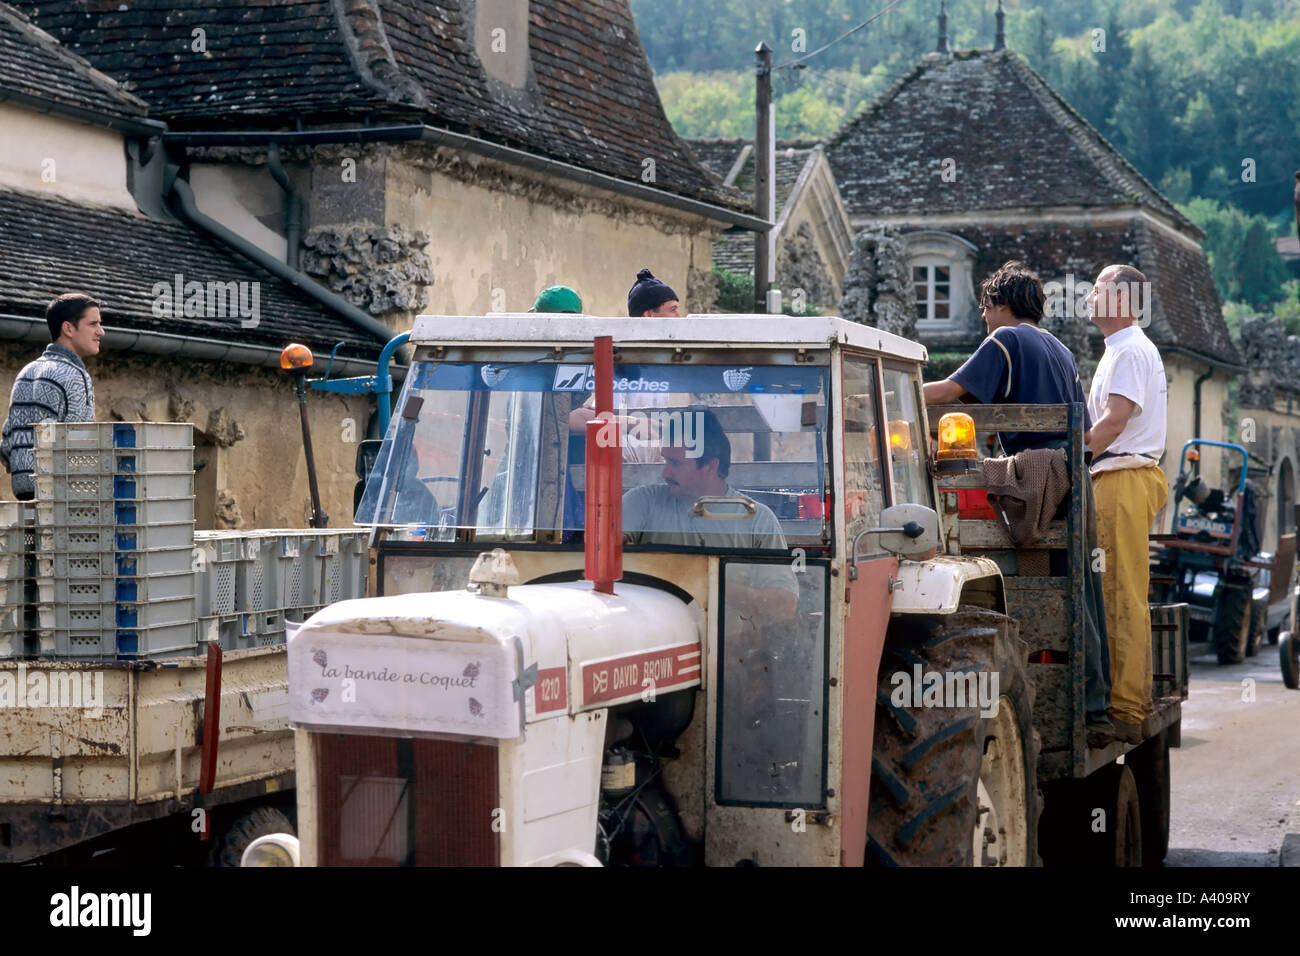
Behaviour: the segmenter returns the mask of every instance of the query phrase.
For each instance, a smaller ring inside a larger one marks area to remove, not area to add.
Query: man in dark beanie
[[[678,298],[674,290],[666,284],[655,278],[649,269],[642,269],[637,275],[637,281],[630,290],[628,296],[628,314],[632,317],[681,317]]]

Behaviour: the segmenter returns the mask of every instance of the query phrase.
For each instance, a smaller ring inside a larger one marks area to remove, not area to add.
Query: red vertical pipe
[[[212,642],[208,644],[202,739],[200,779],[199,792],[205,794],[212,792],[215,780],[220,720],[220,702],[222,659],[222,651],[218,643]]]
[[[587,495],[586,502],[585,573],[597,592],[613,594],[613,582],[622,577],[622,525],[621,516],[622,472],[622,443],[621,426],[613,417],[613,357],[612,336],[595,338],[594,372],[596,417],[587,423],[586,438]]]

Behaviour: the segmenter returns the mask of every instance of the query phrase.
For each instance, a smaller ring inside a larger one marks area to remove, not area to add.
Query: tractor
[[[574,315],[505,314],[488,317],[420,316],[410,334],[414,357],[381,444],[358,450],[364,476],[355,522],[371,527],[369,598],[336,603],[311,616],[289,640],[290,719],[295,730],[300,836],[268,835],[247,851],[244,865],[1002,865],[1156,862],[1168,843],[1168,761],[1186,692],[1186,620],[1177,607],[1154,610],[1157,685],[1142,744],[1088,748],[1084,732],[1080,586],[1084,557],[1079,494],[1044,536],[1055,575],[1015,578],[998,563],[1009,542],[999,522],[961,516],[955,489],[979,488],[975,426],[1068,432],[1071,475],[1082,482],[1082,406],[1002,406],[952,410],[934,442],[920,386],[927,352],[918,343],[837,318],[713,315],[642,321]],[[1111,806],[1118,824],[1099,834],[1089,824],[1093,806]]]

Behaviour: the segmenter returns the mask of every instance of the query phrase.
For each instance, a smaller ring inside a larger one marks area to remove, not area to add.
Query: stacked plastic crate
[[[194,652],[196,639],[192,425],[185,423],[46,423],[36,428],[36,534],[39,599],[36,626],[40,655],[75,658],[153,657]]]
[[[16,502],[0,502],[0,659],[19,657],[26,655],[25,639],[26,619],[29,603],[33,600],[34,580],[35,505]]]
[[[286,637],[286,622],[301,622],[325,605],[349,598],[365,596],[366,529],[278,529],[247,532],[217,531],[195,533],[195,543],[199,561],[199,640],[218,642],[224,651],[284,644]]]

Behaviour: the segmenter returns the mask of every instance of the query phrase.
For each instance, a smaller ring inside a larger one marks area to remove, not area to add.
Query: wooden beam
[[[958,532],[960,544],[963,551],[970,549],[995,549],[1018,548],[1011,539],[1003,522],[996,520],[963,519],[959,521]],[[1029,548],[1061,548],[1066,546],[1067,536],[1065,521],[1054,521],[1049,524],[1042,538]]]
[[[950,405],[933,405],[928,407],[928,417],[933,427],[937,427],[938,420],[944,414],[951,412],[962,412],[970,415],[977,429],[982,431],[1035,432],[1062,432],[1068,429],[1068,405],[1003,404],[993,405],[971,404]]]

